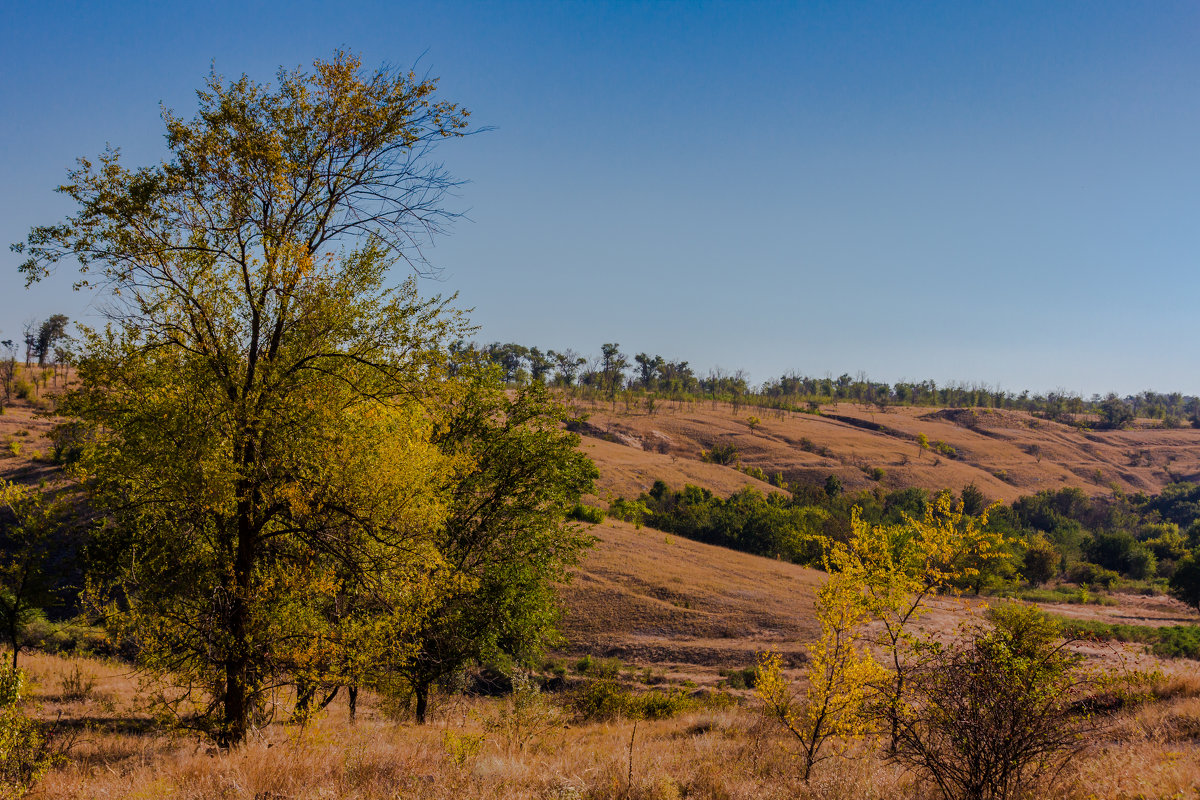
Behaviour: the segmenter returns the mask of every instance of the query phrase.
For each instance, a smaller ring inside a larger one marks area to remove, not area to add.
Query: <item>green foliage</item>
[[[1117,604],[1116,600],[1106,595],[1094,593],[1083,586],[1060,585],[1052,589],[1040,588],[1010,588],[1003,591],[1004,596],[1036,603],[1059,603],[1089,605],[1112,606]]]
[[[603,522],[605,518],[605,511],[599,508],[581,503],[577,503],[570,511],[569,516],[572,520],[593,524],[599,524]]]
[[[722,444],[718,443],[713,445],[710,449],[702,450],[700,456],[701,460],[707,463],[712,463],[725,466],[735,465],[739,459],[739,450],[733,443]]]
[[[705,489],[690,485],[674,492],[659,481],[649,492],[638,499],[650,513],[644,522],[660,530],[694,539],[763,555],[814,564],[820,558],[820,548],[814,539],[827,515],[822,509],[794,502],[782,493],[772,492],[769,496],[747,486],[724,500]]]
[[[1073,638],[1140,643],[1148,645],[1151,652],[1159,657],[1200,659],[1200,626],[1190,625],[1165,626],[1159,627],[1153,626],[1106,623],[1093,620],[1080,620],[1060,618],[1059,622],[1065,635]]]
[[[54,740],[54,731],[27,716],[20,706],[25,685],[24,673],[12,667],[0,667],[0,798],[15,800],[26,796],[55,764],[62,758]]]
[[[623,665],[618,658],[605,658],[597,659],[589,655],[583,655],[574,666],[574,670],[579,674],[601,679],[615,679],[619,677]]]
[[[637,500],[630,501],[623,498],[618,498],[610,504],[607,512],[610,517],[634,524],[636,528],[640,529],[648,516],[653,513],[643,501]]]
[[[1109,588],[1119,579],[1119,575],[1115,571],[1087,562],[1079,562],[1068,569],[1067,578],[1074,583]]]
[[[1163,627],[1159,631],[1159,638],[1152,647],[1152,652],[1161,656],[1175,658],[1200,659],[1200,626],[1187,625]]]
[[[0,480],[0,506],[5,506],[13,521],[0,530],[0,625],[12,654],[12,669],[17,668],[19,652],[29,642],[28,630],[31,624],[43,618],[43,610],[63,602],[62,584],[73,572],[73,562],[76,548],[65,523],[65,507],[51,498],[50,494],[40,489],[32,489]]]
[[[923,661],[911,674],[892,758],[921,772],[946,800],[1002,800],[1030,796],[1045,796],[1061,765],[1083,746],[1091,722],[1075,713],[1074,706],[1086,693],[1089,678],[1079,668],[1081,657],[1063,647],[1055,621],[1035,608],[1013,605],[992,609],[990,626],[969,626],[953,645],[927,644]]]
[[[721,670],[721,674],[729,688],[739,690],[751,689],[755,688],[757,679],[757,667],[747,667],[738,669],[731,669]]]
[[[529,664],[546,645],[556,640],[557,605],[553,584],[568,581],[568,572],[594,540],[568,519],[568,513],[593,486],[596,468],[577,448],[578,437],[560,427],[568,413],[541,383],[533,382],[508,391],[491,369],[476,373],[461,370],[459,393],[444,400],[432,439],[444,456],[460,466],[446,478],[439,494],[446,498],[447,515],[432,537],[440,568],[435,592],[412,599],[409,614],[420,621],[411,635],[399,637],[413,648],[407,655],[402,647],[389,662],[390,670],[404,676],[416,695],[418,720],[423,721],[430,687],[471,664],[502,657]]]
[[[1200,611],[1200,551],[1195,551],[1185,557],[1178,562],[1169,582],[1169,590],[1172,597],[1199,611]]]
[[[35,228],[18,251],[29,257],[20,267],[30,282],[42,279],[64,258],[80,262],[86,280],[110,289],[111,325],[83,333],[77,383],[60,409],[86,426],[88,445],[73,469],[104,524],[93,549],[99,569],[94,596],[151,672],[190,691],[167,695],[197,701],[173,707],[228,746],[240,743],[283,675],[340,681],[350,654],[411,628],[416,621],[354,609],[347,618],[335,613],[339,596],[368,594],[377,609],[411,608],[414,596],[429,596],[425,568],[439,566],[429,541],[444,511],[436,490],[455,466],[430,443],[431,422],[421,401],[444,388],[447,342],[464,334],[466,324],[440,301],[419,300],[413,280],[397,286],[388,271],[449,214],[440,205],[452,181],[422,156],[433,144],[464,133],[466,112],[435,98],[435,83],[387,70],[364,72],[355,57],[340,53],[308,70],[281,71],[274,86],[210,76],[191,121],[164,111],[169,157],[159,165],[129,170],[115,149],[80,163],[62,189],[78,208],[64,223]]]
[[[1038,586],[1055,577],[1059,571],[1061,560],[1061,555],[1043,534],[1038,533],[1028,541],[1023,559],[1023,573],[1026,579],[1034,586]]]
[[[580,720],[597,721],[625,718],[665,719],[698,708],[701,704],[678,688],[673,688],[636,693],[611,678],[604,678],[588,682],[574,692],[568,703]]]

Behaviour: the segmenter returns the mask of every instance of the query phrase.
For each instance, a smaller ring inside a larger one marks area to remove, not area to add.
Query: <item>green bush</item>
[[[23,673],[10,667],[0,667],[0,797],[13,798],[26,796],[60,758],[55,749],[53,731],[27,716],[20,707],[25,682]]]
[[[1108,588],[1119,578],[1119,574],[1112,570],[1090,562],[1079,562],[1071,567],[1068,571],[1067,576],[1070,581],[1079,584],[1086,584]]]
[[[1065,636],[1072,638],[1127,642],[1153,643],[1159,640],[1160,634],[1159,629],[1149,626],[1107,623],[1091,620],[1071,620],[1058,618]]]
[[[87,624],[84,620],[78,619],[55,622],[48,621],[43,615],[39,614],[28,623],[25,632],[25,640],[28,645],[46,652],[61,654],[100,655],[112,655],[116,649],[112,640],[103,628]]]
[[[1200,659],[1200,626],[1183,625],[1159,628],[1159,640],[1151,649],[1154,654],[1165,657],[1178,658]]]
[[[701,460],[710,463],[727,466],[736,464],[739,458],[739,452],[736,446],[732,444],[714,444],[710,450],[701,450]]]
[[[628,716],[632,701],[632,693],[613,680],[598,680],[589,682],[574,693],[569,702],[571,709],[584,720],[606,720],[621,716]]]
[[[722,670],[721,675],[725,678],[726,684],[729,688],[741,690],[754,688],[756,683],[757,671],[756,667],[751,666],[739,669],[727,670]]]
[[[575,692],[569,702],[570,707],[580,718],[590,721],[599,721],[622,717],[656,719],[665,719],[699,707],[700,703],[678,688],[671,688],[664,691],[654,690],[642,693],[635,693],[611,678],[591,681]]]
[[[577,521],[593,524],[598,524],[603,522],[606,516],[603,510],[589,505],[581,504],[576,504],[569,513],[570,518]]]

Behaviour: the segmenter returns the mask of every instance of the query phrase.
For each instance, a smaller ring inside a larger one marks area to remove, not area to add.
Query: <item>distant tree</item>
[[[635,356],[638,372],[638,380],[645,390],[652,389],[660,372],[666,363],[662,357],[658,355],[651,356],[645,353],[639,353]]]
[[[751,415],[747,417],[746,421],[752,436],[761,425],[761,419],[754,415]]]
[[[1101,423],[1105,428],[1116,429],[1127,427],[1134,420],[1134,414],[1130,406],[1111,392],[1100,404]]]
[[[15,343],[10,339],[4,339],[0,344],[6,352],[0,357],[0,386],[3,392],[3,399],[0,403],[1,410],[11,403],[15,386],[16,370],[16,352]]]
[[[40,324],[38,329],[34,351],[37,357],[39,366],[44,366],[48,357],[53,356],[56,345],[67,338],[66,327],[69,320],[67,316],[60,314],[55,314]]]
[[[824,490],[826,495],[830,498],[835,498],[842,494],[843,490],[843,486],[839,477],[835,474],[830,473],[827,477],[824,483]]]
[[[544,354],[538,347],[533,347],[528,350],[527,358],[530,366],[530,376],[533,381],[544,384],[546,381],[546,377],[554,367],[553,354],[551,350]]]
[[[569,348],[562,351],[548,351],[547,355],[554,361],[556,372],[555,383],[561,386],[569,387],[574,385],[578,371],[587,363],[587,359],[580,356],[574,351]]]
[[[624,354],[620,352],[618,343],[604,343],[602,349],[600,372],[603,387],[615,404],[616,394],[623,384],[624,378],[624,370],[629,366]]]
[[[25,347],[25,364],[26,368],[31,367],[33,358],[36,351],[39,326],[35,319],[30,319],[25,322],[23,328],[23,340]]]
[[[970,516],[978,516],[988,507],[988,501],[980,489],[972,482],[963,487],[960,496],[964,513]]]
[[[918,433],[917,437],[918,451],[919,458],[927,451],[930,449],[930,443],[926,434],[922,433]]]
[[[1169,591],[1171,596],[1200,612],[1200,551],[1194,551],[1178,561],[1174,572],[1169,581]]]

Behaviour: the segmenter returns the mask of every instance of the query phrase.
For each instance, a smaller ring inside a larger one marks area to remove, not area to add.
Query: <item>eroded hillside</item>
[[[990,498],[1007,501],[1043,490],[1075,486],[1090,494],[1110,493],[1115,486],[1126,492],[1158,493],[1165,484],[1200,477],[1200,429],[1144,427],[1109,431],[1083,429],[1014,411],[896,407],[884,412],[846,404],[822,407],[820,414],[774,412],[719,403],[663,404],[654,413],[604,404],[582,404],[580,412],[590,415],[582,427],[584,446],[600,468],[600,493],[633,497],[660,479],[675,487],[689,481],[724,495],[748,484],[770,487],[730,467],[701,462],[701,451],[731,445],[737,449],[741,466],[760,468],[768,478],[779,471],[789,482],[822,483],[830,473],[838,476],[847,489],[949,488],[957,490],[972,482]],[[747,420],[753,415],[761,420],[753,432]],[[923,450],[918,441],[923,433],[931,446]]]

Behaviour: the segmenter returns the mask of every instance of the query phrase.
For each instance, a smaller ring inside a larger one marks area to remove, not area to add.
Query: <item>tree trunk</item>
[[[349,717],[351,723],[356,722],[356,715],[358,691],[358,686],[352,683],[347,686]]]
[[[421,683],[414,686],[414,692],[416,699],[415,717],[418,724],[425,724],[427,711],[428,693],[429,688],[428,684]]]
[[[249,646],[250,612],[249,601],[254,560],[255,531],[251,518],[251,487],[242,482],[238,493],[237,538],[229,616],[230,649],[225,658],[225,694],[223,726],[218,744],[226,748],[237,746],[243,742],[248,732],[250,708],[253,693]],[[244,460],[253,463],[248,455]]]

